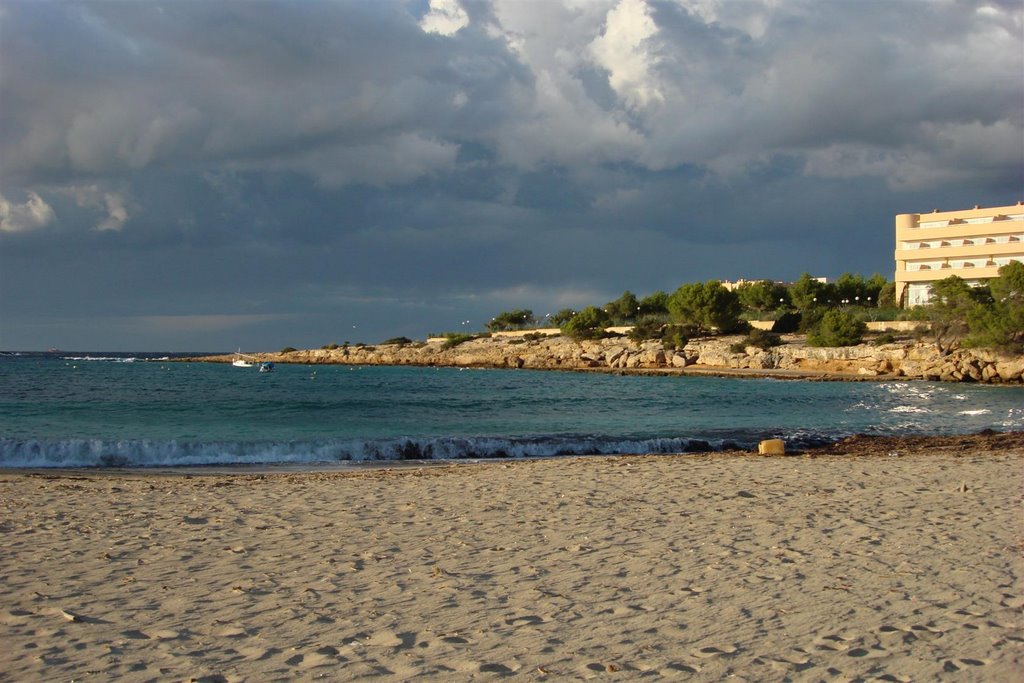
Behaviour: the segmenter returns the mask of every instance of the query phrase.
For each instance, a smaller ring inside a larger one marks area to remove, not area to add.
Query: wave
[[[271,441],[194,442],[173,440],[43,439],[0,439],[0,468],[161,467],[181,467],[217,465],[303,464],[415,460],[447,460],[601,455],[689,453],[739,449],[752,450],[760,439],[782,436],[770,434],[747,434],[732,438],[705,439],[680,437],[627,439],[597,436],[571,436],[524,438],[473,437],[401,438],[375,440]],[[823,445],[847,435],[828,436],[809,432],[786,435],[787,444],[796,449]]]

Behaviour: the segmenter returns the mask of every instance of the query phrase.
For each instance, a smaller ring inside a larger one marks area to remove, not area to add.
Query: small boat
[[[250,368],[254,366],[253,362],[254,358],[241,353],[240,348],[231,364],[236,367]]]
[[[259,367],[259,372],[264,373],[272,372],[274,369],[274,362],[262,362]]]

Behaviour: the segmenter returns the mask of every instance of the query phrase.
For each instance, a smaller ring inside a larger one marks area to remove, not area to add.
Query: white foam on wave
[[[900,405],[889,409],[889,413],[913,413],[922,414],[931,413],[932,411],[927,408],[909,405]]]
[[[991,414],[991,410],[987,409],[978,409],[974,410],[966,410],[957,412],[960,415],[982,415]]]
[[[447,460],[490,458],[522,458],[570,455],[605,455],[639,453],[677,453],[695,451],[720,450],[725,447],[752,448],[752,443],[736,440],[707,440],[684,438],[622,439],[567,436],[514,439],[474,437],[413,439],[296,441],[280,442],[191,442],[171,440],[114,440],[92,439],[38,440],[0,439],[0,467],[13,468],[137,467],[181,467],[210,465],[287,463],[308,464],[354,461]]]

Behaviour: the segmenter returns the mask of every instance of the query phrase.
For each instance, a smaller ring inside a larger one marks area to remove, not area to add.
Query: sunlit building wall
[[[909,307],[925,304],[929,301],[931,284],[953,275],[959,276],[972,285],[978,285],[998,275],[998,269],[1012,261],[1024,262],[1024,201],[1015,205],[985,208],[977,206],[967,210],[896,215],[895,220],[896,243],[895,256],[896,265],[895,280],[897,301]]]

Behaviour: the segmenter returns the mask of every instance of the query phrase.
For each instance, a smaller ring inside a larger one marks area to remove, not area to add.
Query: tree
[[[639,302],[640,316],[653,315],[668,315],[668,310],[667,305],[668,295],[664,292],[659,290],[645,297]]]
[[[865,290],[868,300],[867,306],[881,306],[882,291],[887,287],[891,286],[894,294],[895,284],[890,282],[885,276],[875,273],[865,281]]]
[[[807,342],[810,346],[825,347],[833,347],[850,346],[860,344],[866,331],[866,324],[852,312],[840,309],[833,309],[825,312],[815,327],[808,333]]]
[[[988,282],[992,302],[987,306],[975,307],[968,312],[969,337],[967,341],[970,345],[996,348],[1013,353],[1024,353],[1024,263],[1013,261],[999,269],[999,276]]]
[[[590,339],[597,339],[603,337],[605,328],[611,324],[610,316],[600,308],[590,306],[585,308],[567,321],[561,327],[563,334],[575,340]]]
[[[983,313],[979,308],[987,297],[987,290],[974,289],[958,276],[951,276],[930,285],[930,301],[924,311],[931,326],[930,330],[937,349],[941,354],[945,355],[957,349],[970,330],[968,323],[969,317],[978,320]]]
[[[519,329],[536,323],[532,310],[526,309],[515,310],[504,312],[493,318],[486,326],[488,330],[493,332]]]
[[[738,330],[745,324],[740,320],[742,306],[736,293],[728,290],[719,281],[714,280],[702,283],[694,283],[683,285],[670,296],[667,303],[669,312],[676,322],[693,325],[699,330],[705,332],[717,330],[721,333],[727,333]]]
[[[897,304],[895,296],[896,287],[894,282],[887,282],[880,290],[878,295],[877,302],[878,307],[883,308],[895,308]]]
[[[561,327],[575,316],[576,312],[575,310],[566,308],[559,311],[549,317],[549,322],[557,327]]]
[[[763,313],[786,307],[790,302],[790,296],[788,288],[781,284],[776,283],[770,280],[763,280],[753,283],[745,283],[736,290],[741,303],[747,310]]]
[[[646,340],[661,338],[665,327],[665,323],[661,316],[643,316],[638,319],[627,335],[633,341],[639,343]]]
[[[615,322],[626,322],[636,320],[640,306],[636,296],[631,292],[627,290],[617,299],[608,303],[604,307]]]
[[[810,274],[805,272],[801,276],[797,282],[790,289],[790,295],[793,305],[798,309],[802,311],[806,311],[817,306],[825,305],[825,299],[824,295],[825,285],[812,277]]]

